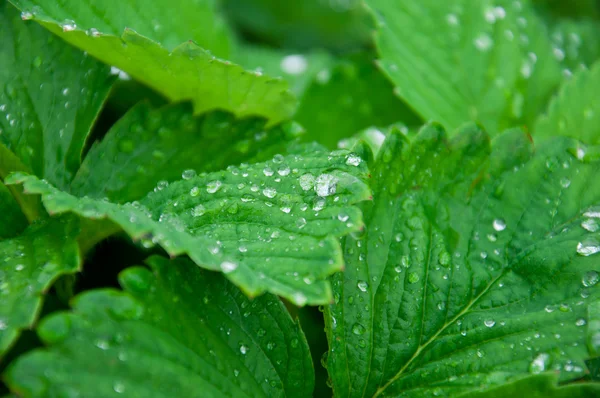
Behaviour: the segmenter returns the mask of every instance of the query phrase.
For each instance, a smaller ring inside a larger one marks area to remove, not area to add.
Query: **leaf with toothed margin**
[[[84,218],[110,220],[133,238],[159,244],[172,256],[186,254],[201,267],[224,272],[228,278],[251,296],[267,291],[286,297],[299,305],[328,303],[331,299],[331,289],[327,277],[344,267],[338,237],[361,230],[363,226],[362,214],[355,204],[372,196],[367,185],[368,169],[359,156],[344,149],[330,153],[312,147],[288,156],[276,155],[271,161],[249,165],[245,164],[222,171],[199,175],[170,184],[159,184],[156,189],[138,202],[118,204],[102,199],[80,198],[61,191],[44,181],[21,173],[9,176],[7,183],[22,183],[26,192],[40,195],[48,212],[54,214],[73,212]]]
[[[593,320],[587,311],[600,300],[600,211],[600,185],[589,183],[600,178],[600,164],[597,159],[577,159],[574,150],[580,142],[560,136],[534,149],[529,136],[517,129],[500,134],[491,144],[487,134],[474,125],[463,128],[450,140],[439,126],[429,124],[412,140],[392,130],[372,166],[374,202],[364,206],[366,229],[362,240],[346,237],[343,243],[346,272],[332,276],[335,303],[325,309],[330,350],[326,364],[337,396],[384,396],[407,397],[458,396],[492,391],[497,387],[529,378],[530,374],[556,373],[561,386],[586,375],[585,359],[597,354],[587,347],[588,326]],[[577,383],[564,391],[577,390]]]
[[[58,277],[65,274],[71,274],[80,270],[81,259],[76,239],[78,231],[76,220],[69,217],[63,217],[29,227],[21,236],[12,239],[0,241],[0,359],[16,340],[22,330],[33,326],[43,303],[43,296]]]
[[[70,187],[70,192],[77,196],[86,196],[104,198],[121,203],[138,199],[154,188],[159,181],[171,182],[183,178],[190,178],[198,172],[208,172],[222,169],[232,164],[267,159],[281,152],[303,132],[297,124],[289,123],[269,129],[265,128],[266,120],[261,118],[236,119],[229,113],[217,111],[194,117],[190,103],[174,104],[155,109],[144,103],[139,103],[112,127],[102,141],[91,148]],[[125,167],[113,167],[116,163]]]
[[[100,2],[70,0],[58,6],[53,0],[13,0],[14,4],[29,18],[35,20],[60,37],[106,63],[120,69],[173,101],[192,100],[196,114],[209,110],[222,109],[233,112],[238,117],[257,115],[266,117],[274,124],[289,117],[294,112],[295,100],[285,81],[245,70],[239,66],[215,57],[210,51],[221,57],[229,56],[229,50],[217,51],[213,41],[223,41],[214,37],[212,28],[219,29],[223,27],[221,22],[210,9],[214,6],[214,1],[205,0],[195,2],[185,16],[167,18],[172,12],[182,10],[171,1],[161,0],[148,7],[146,0],[128,0],[126,8],[121,1]],[[102,14],[111,15],[110,19],[102,18]],[[148,22],[152,23],[158,30],[148,26]],[[200,21],[208,21],[204,26]],[[198,14],[199,21],[193,17]]]
[[[75,298],[73,311],[53,314],[45,318],[38,329],[39,337],[50,347],[31,352],[17,359],[6,372],[5,379],[12,390],[27,396],[43,397],[64,396],[190,397],[194,396],[213,397],[311,397],[314,385],[314,374],[308,345],[298,323],[293,321],[281,301],[271,294],[250,300],[222,276],[199,269],[187,260],[180,259],[170,262],[162,257],[151,257],[148,261],[150,268],[134,267],[121,272],[119,279],[124,291],[109,289],[88,291]]]
[[[377,21],[376,43],[381,60],[382,69],[395,85],[397,93],[426,120],[440,121],[450,131],[471,120],[481,123],[494,135],[508,128],[520,125],[531,126],[563,78],[558,54],[553,48],[546,27],[533,10],[530,1],[496,0],[485,0],[474,2],[470,0],[402,2],[383,0],[366,0]]]
[[[15,9],[4,0],[0,5],[0,110],[0,141],[37,175],[50,181],[62,189],[66,187],[79,167],[85,142],[114,81],[114,77],[110,75],[109,68],[68,45],[33,22],[23,22]],[[0,160],[0,176],[4,174],[2,168],[4,160]]]
[[[598,93],[600,89],[600,61],[590,70],[582,70],[576,73],[561,89],[559,93],[550,104],[547,114],[539,116],[535,126],[535,137],[541,139],[548,139],[554,136],[561,135],[576,138],[587,144],[600,144],[600,101],[598,101]],[[586,148],[582,147],[579,151],[580,156],[584,156]]]

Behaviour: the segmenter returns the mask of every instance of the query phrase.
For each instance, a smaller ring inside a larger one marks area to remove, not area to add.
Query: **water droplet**
[[[190,196],[195,197],[199,195],[200,191],[201,190],[197,187],[193,187],[190,191]]]
[[[223,273],[227,274],[232,272],[236,270],[238,268],[238,264],[230,261],[223,261],[220,265],[220,267]]]
[[[578,319],[577,319],[575,324],[577,325],[575,326],[582,326],[586,325],[586,320],[582,318]]]
[[[337,217],[339,221],[344,222],[348,221],[349,217],[350,216],[344,213],[339,213]]]
[[[353,166],[357,166],[361,163],[362,159],[358,156],[354,154],[349,154],[346,159],[346,164],[349,165]]]
[[[240,347],[239,347],[241,354],[246,355],[249,350],[248,346],[244,345],[245,344],[240,344]]]
[[[600,243],[596,240],[592,238],[591,238],[581,242],[579,242],[576,249],[578,254],[584,256],[589,256],[597,253],[600,252]]]
[[[195,177],[196,177],[196,171],[192,169],[188,169],[182,172],[182,178],[185,180],[189,180]]]
[[[263,174],[268,177],[273,175],[274,173],[274,171],[268,166],[263,169]]]
[[[366,328],[362,325],[358,323],[355,323],[352,328],[352,332],[356,335],[362,335],[366,332]]]
[[[500,232],[506,229],[506,224],[504,220],[502,219],[495,219],[493,222],[493,227],[496,231]]]
[[[305,305],[307,301],[307,297],[303,294],[299,292],[297,292],[292,295],[292,299],[293,301],[296,305],[301,307]]]
[[[17,264],[15,267],[15,271],[21,271],[26,267],[22,264]]]
[[[593,207],[589,209],[583,214],[585,217],[596,218],[600,218],[600,207]]]
[[[549,363],[550,357],[550,355],[545,353],[539,353],[533,360],[529,367],[529,371],[532,373],[537,374],[542,372],[545,371]]]
[[[438,259],[439,263],[443,266],[445,266],[449,265],[451,258],[450,254],[449,253],[444,251],[439,254],[439,258]]]
[[[110,348],[108,341],[101,339],[99,339],[94,342],[95,346],[103,350],[106,350]]]
[[[65,20],[64,22],[60,24],[61,28],[62,28],[63,32],[69,32],[75,30],[77,26],[75,22],[72,20]]]
[[[493,45],[494,43],[492,39],[489,35],[484,33],[485,34],[480,34],[474,41],[474,43],[477,49],[484,52],[489,50]]]
[[[31,20],[34,16],[32,12],[26,11],[22,11],[20,15],[22,20]]]
[[[301,217],[296,221],[296,227],[300,229],[304,227],[307,223],[306,219]]]
[[[222,185],[221,181],[217,180],[207,183],[207,189],[206,187],[207,192],[211,194],[216,192],[220,189]]]
[[[313,205],[313,210],[316,211],[320,211],[324,208],[326,203],[325,199],[321,198],[315,198]]]
[[[308,61],[304,56],[300,55],[290,55],[283,58],[280,64],[282,71],[288,74],[293,75],[297,75],[301,74],[305,72],[308,66]]]
[[[570,186],[571,182],[568,178],[562,178],[560,181],[561,186],[566,189],[567,188]]]
[[[408,279],[407,277],[408,282],[412,284],[417,283],[420,279],[419,275],[415,272],[412,272],[408,274]]]
[[[0,318],[0,330],[6,330],[8,328],[8,324],[5,320]]]
[[[289,175],[291,170],[290,169],[287,165],[283,165],[278,168],[277,173],[281,176],[285,176]]]
[[[493,327],[496,323],[494,320],[489,319],[484,321],[484,325],[489,328]]]
[[[102,34],[98,31],[99,30],[95,28],[91,28],[87,30],[86,31],[86,35],[93,37],[98,37]]]
[[[200,205],[195,206],[192,211],[192,216],[195,217],[199,217],[205,214],[206,210],[204,206],[202,204],[198,204]]]
[[[368,283],[364,281],[358,281],[357,286],[362,292],[367,292],[368,288]]]
[[[337,178],[330,174],[321,174],[316,180],[314,189],[318,196],[323,197],[332,195],[336,193],[337,182]]]
[[[275,163],[281,163],[285,160],[284,156],[280,154],[276,154],[275,156],[274,154],[273,161]]]
[[[115,382],[113,385],[113,390],[117,393],[121,393],[125,392],[125,385],[121,382]]]
[[[457,26],[459,23],[458,17],[454,14],[448,14],[447,16],[446,14],[446,19],[447,23],[451,26]]]
[[[598,272],[594,271],[589,271],[584,274],[584,275],[582,279],[582,285],[585,287],[591,287],[596,285],[600,280],[600,275]]]
[[[277,192],[275,188],[268,187],[263,190],[263,195],[269,198],[273,198],[276,196]]]
[[[303,175],[299,178],[299,183],[301,187],[304,191],[312,190],[315,184],[315,176],[310,173],[308,173]]]

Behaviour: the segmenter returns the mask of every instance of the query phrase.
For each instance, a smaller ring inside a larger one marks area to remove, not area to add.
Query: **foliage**
[[[402,397],[600,397],[600,126],[600,5],[597,1],[511,0],[446,1],[314,0],[292,3],[267,0],[63,0],[0,0],[0,395],[32,397],[83,396],[113,397],[271,396]]]

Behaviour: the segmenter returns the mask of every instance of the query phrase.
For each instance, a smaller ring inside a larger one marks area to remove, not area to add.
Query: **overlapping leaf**
[[[191,105],[186,103],[171,105],[156,109],[142,103],[132,109],[114,125],[101,142],[90,150],[70,187],[71,192],[78,196],[103,197],[121,203],[138,199],[154,188],[159,181],[172,182],[180,179],[184,170],[189,174],[194,171],[203,172],[221,170],[229,165],[255,160],[265,160],[280,152],[302,132],[297,125],[289,124],[267,129],[265,119],[251,118],[236,120],[231,114],[217,111],[193,118]]]
[[[33,325],[41,308],[43,295],[50,287],[56,278],[63,274],[74,273],[78,271],[81,263],[76,237],[78,232],[75,223],[69,219],[58,219],[39,225],[32,226],[22,235],[13,239],[0,241],[0,358],[5,354],[7,349],[13,344],[22,330]]]
[[[490,145],[487,135],[474,126],[458,132],[450,142],[437,126],[427,126],[410,144],[400,133],[389,135],[373,169],[375,202],[365,213],[367,227],[364,239],[345,238],[344,248],[346,271],[333,277],[335,304],[327,309],[330,350],[327,365],[337,396],[386,396],[409,397],[449,396],[484,391],[543,372],[557,372],[561,384],[586,375],[585,359],[595,354],[597,341],[588,344],[588,307],[600,298],[598,258],[600,251],[600,185],[591,183],[600,177],[600,163],[586,156],[577,157],[578,141],[559,137],[534,150],[528,137],[518,130],[503,133]],[[576,387],[563,390],[575,394]],[[597,384],[586,391],[598,391]]]
[[[200,266],[226,273],[228,278],[252,296],[267,291],[287,297],[299,305],[328,303],[331,297],[330,285],[325,278],[344,267],[337,237],[362,229],[362,214],[353,204],[369,198],[371,193],[365,182],[367,175],[366,165],[357,155],[345,150],[327,153],[311,147],[309,151],[285,157],[278,155],[268,162],[229,168],[225,171],[197,175],[184,175],[184,180],[168,185],[159,183],[154,192],[136,202],[122,205],[99,199],[81,198],[62,192],[43,180],[21,174],[12,175],[7,181],[22,182],[27,192],[40,195],[49,213],[74,212],[85,218],[97,219],[108,218],[135,239],[144,239],[159,244],[171,255],[187,254]]]
[[[291,319],[282,303],[274,296],[268,294],[251,301],[220,275],[200,270],[189,261],[177,260],[173,263],[159,257],[149,259],[150,270],[140,267],[129,268],[121,274],[120,281],[125,291],[103,290],[87,292],[76,298],[73,312],[54,314],[44,320],[38,331],[43,341],[50,346],[47,350],[38,350],[18,359],[8,372],[7,381],[13,391],[27,396],[46,397],[76,394],[84,396],[181,397],[201,396],[206,397],[310,397],[314,384],[314,376],[308,347],[302,331]]]
[[[16,236],[26,228],[27,224],[27,220],[25,216],[22,212],[18,204],[6,186],[0,181],[0,209],[2,210],[0,213],[0,240],[7,238]]]
[[[32,22],[24,23],[14,8],[3,1],[0,5],[0,120],[0,142],[13,152],[38,175],[64,189],[80,165],[82,152],[87,137],[114,80],[110,75],[109,68],[71,47]]]
[[[274,0],[224,0],[225,9],[231,20],[237,24],[241,30],[279,47],[286,47],[306,49],[311,48],[328,48],[334,50],[345,50],[358,48],[370,45],[372,21],[359,0],[334,0],[330,1],[312,0],[285,2]]]
[[[393,88],[377,69],[370,55],[366,54],[360,54],[343,59],[330,67],[322,69],[317,75],[315,80],[300,99],[300,104],[295,119],[304,126],[307,131],[306,138],[310,140],[317,140],[321,143],[331,148],[336,148],[338,141],[351,136],[361,130],[371,126],[383,127],[396,122],[400,122],[410,126],[421,125],[421,120],[407,105],[393,95]]]
[[[600,101],[598,101],[598,90],[600,90],[600,63],[596,63],[591,70],[583,70],[575,74],[572,79],[562,87],[558,95],[550,104],[548,114],[540,116],[535,125],[535,136],[545,140],[558,135],[569,136],[579,139],[585,143],[594,144],[600,143]]]
[[[274,123],[287,118],[294,110],[294,99],[283,80],[270,78],[259,73],[249,72],[238,66],[217,58],[211,52],[221,56],[228,56],[229,52],[222,22],[214,14],[214,0],[177,1],[177,5],[165,0],[152,3],[150,8],[144,0],[113,1],[100,3],[74,0],[59,4],[48,0],[14,0],[14,4],[22,11],[24,17],[34,19],[67,41],[106,63],[115,66],[164,95],[172,101],[192,100],[197,114],[212,109],[224,109],[234,112],[237,116],[260,115],[267,117]]]
[[[536,117],[543,109],[562,78],[561,62],[564,58],[563,48],[553,48],[546,28],[532,10],[528,1],[488,0],[474,2],[467,0],[444,2],[433,0],[414,2],[396,2],[385,0],[366,0],[378,22],[377,45],[381,58],[382,68],[396,86],[397,93],[426,120],[440,121],[447,129],[454,129],[469,120],[480,122],[493,134],[516,125],[531,125]]]

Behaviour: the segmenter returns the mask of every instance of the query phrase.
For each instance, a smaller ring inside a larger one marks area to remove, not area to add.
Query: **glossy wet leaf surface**
[[[138,199],[144,196],[156,186],[159,181],[170,182],[180,180],[183,175],[220,170],[232,164],[248,161],[265,160],[285,151],[287,146],[296,140],[301,131],[296,124],[288,124],[267,129],[265,119],[257,118],[236,119],[229,113],[218,111],[194,117],[190,103],[168,105],[160,108],[152,108],[145,102],[134,107],[112,127],[103,140],[92,147],[70,186],[70,191],[78,196],[103,197],[121,203]]]
[[[427,126],[411,142],[398,133],[389,136],[373,169],[375,202],[364,211],[367,229],[363,239],[346,238],[344,242],[345,273],[333,276],[335,304],[327,308],[330,349],[327,363],[336,396],[388,396],[409,397],[450,396],[487,389],[543,372],[557,372],[560,383],[586,376],[585,360],[594,354],[595,341],[586,345],[590,305],[598,302],[599,275],[597,254],[600,250],[599,222],[600,186],[588,183],[599,178],[600,166],[596,160],[576,157],[577,141],[558,137],[534,149],[526,134],[516,130],[505,132],[490,144],[488,136],[473,125],[462,130],[450,141],[440,127]]]
[[[362,214],[354,204],[370,198],[370,191],[366,183],[368,172],[366,165],[359,156],[344,149],[330,153],[313,146],[295,155],[276,155],[268,162],[230,167],[225,171],[197,175],[193,172],[181,174],[183,179],[171,184],[159,183],[153,192],[138,201],[121,205],[103,199],[81,198],[62,192],[43,180],[22,174],[14,174],[7,181],[23,183],[27,193],[41,194],[45,206],[50,214],[73,212],[85,218],[111,220],[134,239],[142,239],[145,245],[159,244],[171,255],[187,254],[201,267],[222,272],[248,294],[255,295],[267,291],[284,296],[299,305],[328,303],[331,299],[331,292],[327,277],[343,267],[338,237],[360,230],[363,226]]]
[[[0,113],[0,142],[15,154],[38,175],[64,189],[80,165],[83,148],[88,135],[114,81],[114,76],[109,75],[111,69],[65,43],[33,22],[23,22],[18,11],[6,2],[1,2],[0,7]]]
[[[482,123],[493,136],[510,127],[532,124],[537,114],[544,109],[549,99],[563,78],[561,62],[565,59],[564,49],[553,46],[546,27],[526,1],[462,1],[442,2],[432,0],[417,2],[395,2],[384,0],[366,0],[378,22],[376,41],[383,69],[394,84],[398,94],[426,120],[438,121],[451,131],[470,120]]]
[[[598,101],[598,91],[600,87],[600,63],[596,63],[591,70],[583,70],[576,73],[561,89],[558,95],[550,104],[547,114],[540,116],[535,125],[535,136],[544,139],[559,135],[573,137],[589,144],[600,144],[600,101]],[[585,149],[581,148],[580,156],[584,156]]]
[[[147,8],[144,1],[130,0],[124,5],[116,1],[100,3],[72,1],[64,8],[46,0],[15,0],[14,4],[29,18],[34,19],[65,40],[104,62],[117,68],[112,70],[118,74],[120,69],[130,76],[144,83],[173,101],[192,100],[196,113],[214,109],[225,109],[239,116],[256,115],[264,116],[276,123],[290,116],[294,109],[295,102],[284,81],[248,71],[216,56],[229,56],[229,51],[223,45],[224,39],[219,31],[223,24],[214,16],[213,1],[201,0],[193,2],[179,1],[180,5],[187,3],[188,11],[184,22],[179,24],[181,17],[170,17],[170,10],[176,10],[171,1],[162,1]],[[112,15],[110,24],[101,15]],[[199,24],[204,20],[210,20],[208,24]]]
[[[35,351],[19,359],[7,373],[8,384],[16,391],[28,396],[47,397],[77,393],[85,396],[170,397],[204,396],[209,397],[235,396],[240,397],[310,397],[314,386],[314,376],[307,344],[299,325],[293,321],[277,297],[267,294],[251,301],[221,275],[201,270],[189,261],[153,257],[147,261],[151,268],[133,267],[120,274],[120,283],[124,290],[104,289],[85,293],[75,298],[73,311],[58,313],[46,318],[38,329],[40,337],[49,348]]]
[[[61,275],[74,273],[78,271],[81,263],[76,237],[78,232],[77,224],[66,218],[29,227],[20,237],[0,241],[0,359],[4,356],[7,350],[16,340],[22,330],[33,326],[43,302],[43,297],[55,280]]]

